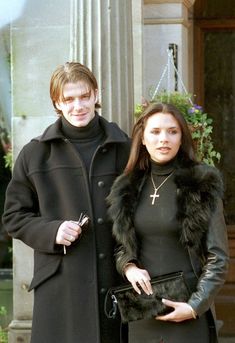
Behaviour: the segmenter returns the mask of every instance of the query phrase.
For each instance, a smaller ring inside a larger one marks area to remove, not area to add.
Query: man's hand
[[[56,244],[61,244],[66,246],[70,246],[75,240],[77,240],[82,231],[81,227],[74,221],[64,221],[60,226],[57,232],[56,239]]]

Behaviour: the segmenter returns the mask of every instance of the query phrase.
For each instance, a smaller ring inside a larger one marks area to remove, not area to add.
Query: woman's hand
[[[181,322],[185,320],[194,319],[196,319],[196,314],[190,305],[186,303],[182,302],[176,302],[165,299],[162,299],[163,303],[168,306],[172,307],[174,310],[170,313],[166,315],[160,316],[158,316],[154,319],[165,321]]]
[[[129,263],[124,269],[124,273],[129,282],[130,282],[135,290],[138,294],[141,294],[141,288],[148,295],[153,294],[151,285],[150,280],[151,279],[147,270],[141,269],[137,267],[134,263]]]
[[[81,228],[76,222],[72,221],[64,221],[60,226],[57,232],[56,239],[56,244],[61,244],[67,246],[71,245],[79,236],[81,233]]]

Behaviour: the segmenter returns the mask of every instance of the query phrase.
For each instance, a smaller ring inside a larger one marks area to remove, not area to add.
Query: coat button
[[[99,259],[104,259],[105,258],[105,254],[103,253],[99,253]]]
[[[98,224],[103,224],[104,222],[103,218],[98,218],[97,221]]]
[[[98,187],[103,188],[105,184],[103,181],[99,181],[98,183]]]
[[[107,289],[105,288],[101,288],[100,291],[101,294],[105,294],[107,291]]]

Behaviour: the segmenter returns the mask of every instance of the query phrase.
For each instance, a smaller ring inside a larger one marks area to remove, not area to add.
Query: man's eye
[[[74,99],[72,98],[65,98],[65,102],[68,103],[72,102]]]
[[[90,95],[88,94],[86,94],[81,97],[84,99],[89,99],[90,97]]]

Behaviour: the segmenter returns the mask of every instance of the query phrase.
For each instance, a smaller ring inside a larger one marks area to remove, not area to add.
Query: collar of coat
[[[128,137],[118,126],[117,124],[112,122],[108,122],[105,118],[101,117],[96,111],[96,116],[100,116],[99,117],[100,124],[104,131],[106,136],[106,139],[104,143],[111,143],[116,142],[114,143],[121,142],[119,143],[126,142],[128,138]],[[44,142],[59,139],[64,139],[66,138],[63,134],[61,130],[61,118],[58,118],[56,122],[47,127],[46,129],[41,136],[35,138],[32,140],[37,140],[41,142]]]
[[[223,192],[223,183],[219,172],[216,168],[208,166],[204,164],[198,164],[187,168],[178,167],[174,174],[174,181],[177,187],[177,216],[178,222],[181,228],[181,240],[184,246],[191,248],[197,251],[201,245],[202,241],[209,227],[212,215],[218,203],[218,198],[222,198]],[[148,172],[136,171],[129,175],[123,174],[117,178],[113,185],[110,195],[107,199],[109,207],[108,213],[111,219],[114,223],[113,228],[113,233],[119,243],[123,245],[128,236],[135,236],[133,224],[133,217],[141,191],[148,175]]]

